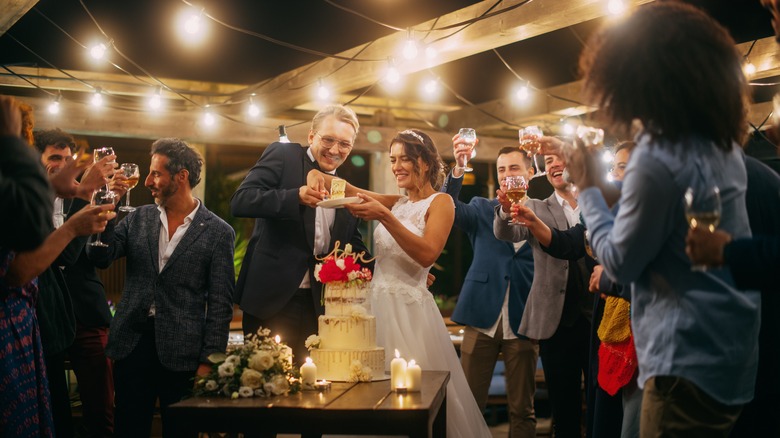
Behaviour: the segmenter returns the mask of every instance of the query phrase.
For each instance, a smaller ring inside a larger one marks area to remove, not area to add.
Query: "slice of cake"
[[[330,199],[343,199],[345,196],[346,180],[339,178],[333,178],[331,182],[331,186]]]
[[[334,381],[371,381],[385,378],[384,349],[376,346],[376,319],[371,313],[369,294],[370,290],[371,271],[360,266],[357,261],[368,262],[363,258],[364,253],[358,254],[352,253],[349,244],[340,252],[338,242],[333,252],[324,258],[322,262],[315,267],[315,277],[325,284],[323,299],[326,313],[318,318],[318,335],[311,336],[307,341],[311,357],[317,368],[317,379],[324,379]]]

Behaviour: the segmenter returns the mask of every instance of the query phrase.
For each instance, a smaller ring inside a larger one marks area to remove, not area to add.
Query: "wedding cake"
[[[339,178],[333,178],[331,182],[331,188],[330,199],[343,199],[345,196],[346,180]]]
[[[347,245],[344,251],[340,251],[337,244],[336,249],[315,267],[315,277],[325,284],[323,297],[325,312],[318,320],[318,335],[311,335],[307,341],[311,358],[317,368],[317,379],[337,381],[370,381],[384,378],[384,349],[376,346],[376,319],[371,313],[369,296],[371,272],[356,262],[364,261],[362,253],[358,255],[351,252],[351,245]]]

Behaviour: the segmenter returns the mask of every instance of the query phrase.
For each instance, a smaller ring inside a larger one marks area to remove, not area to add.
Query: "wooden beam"
[[[38,3],[38,0],[3,0],[0,4],[0,35],[2,35],[9,29],[26,13],[36,4]]]

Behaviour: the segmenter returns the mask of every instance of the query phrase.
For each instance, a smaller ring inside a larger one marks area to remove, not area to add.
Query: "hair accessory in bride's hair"
[[[409,135],[410,135],[414,137],[422,143],[424,144],[425,142],[422,136],[412,130],[407,130],[400,132],[400,134]]]

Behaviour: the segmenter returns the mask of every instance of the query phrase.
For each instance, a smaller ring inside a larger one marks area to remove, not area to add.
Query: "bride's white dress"
[[[492,436],[469,388],[458,357],[440,313],[426,285],[429,268],[422,267],[403,251],[381,223],[374,232],[374,249],[376,261],[371,290],[372,313],[376,316],[378,345],[386,348],[386,370],[390,369],[390,363],[396,348],[407,361],[413,359],[425,370],[445,370],[450,372],[446,402],[447,414],[447,438],[478,438]],[[450,199],[448,194],[438,193],[413,203],[403,196],[392,209],[392,213],[408,229],[422,237],[426,225],[425,216],[431,203],[436,196],[445,196]]]

